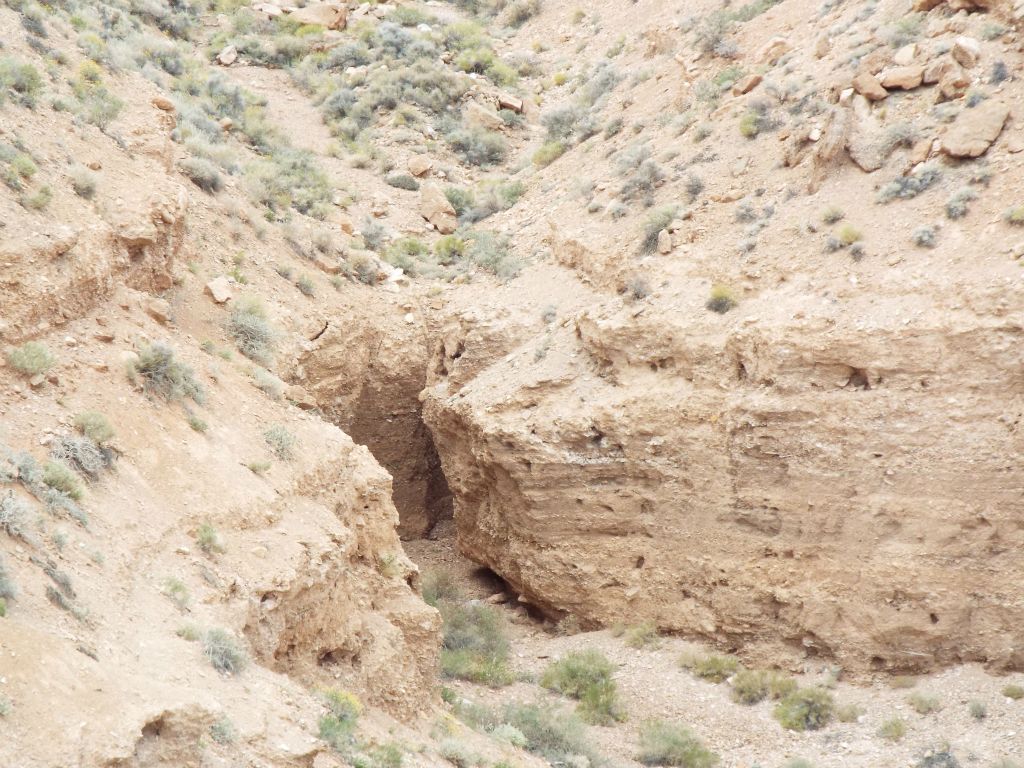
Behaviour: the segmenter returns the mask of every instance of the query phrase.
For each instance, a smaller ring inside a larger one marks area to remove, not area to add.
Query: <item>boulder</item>
[[[893,57],[893,62],[898,66],[907,66],[913,63],[918,51],[918,47],[916,43],[910,43],[897,50]]]
[[[924,67],[923,74],[923,83],[927,85],[936,84],[951,71],[960,69],[959,67],[951,57],[943,56],[931,62]]]
[[[414,155],[408,161],[407,166],[409,173],[416,177],[421,177],[430,172],[433,167],[433,163],[429,158],[422,155]]]
[[[962,158],[967,157],[973,158],[983,155],[999,135],[1009,115],[1009,109],[1004,103],[996,101],[988,101],[972,109],[962,111],[942,139],[942,151],[952,157]]]
[[[161,96],[156,96],[151,101],[154,107],[162,111],[173,113],[177,110],[174,105],[168,98]]]
[[[252,6],[252,10],[256,13],[261,15],[268,19],[276,18],[282,16],[284,12],[280,7],[272,3],[258,3]]]
[[[758,52],[756,58],[760,63],[774,64],[783,56],[792,50],[792,46],[785,38],[779,37],[774,37],[764,44]]]
[[[317,25],[332,30],[342,30],[346,28],[348,11],[346,5],[325,3],[308,6],[293,10],[290,15],[292,19],[302,24]]]
[[[852,85],[855,90],[866,98],[872,101],[878,101],[886,98],[888,93],[877,78],[871,73],[866,71],[862,71],[855,76],[852,81]]]
[[[667,229],[663,229],[658,233],[657,248],[659,254],[664,255],[671,253],[673,247],[671,235]]]
[[[881,73],[880,82],[885,89],[892,89],[896,88],[906,90],[914,89],[921,85],[923,80],[923,66],[910,65],[892,68]]]
[[[288,387],[285,392],[285,398],[302,410],[315,410],[318,406],[317,402],[309,392],[300,385],[295,384]]]
[[[507,109],[520,114],[524,111],[524,104],[522,100],[516,97],[505,94],[498,94],[498,105],[499,109]]]
[[[152,297],[146,301],[144,308],[146,314],[161,324],[166,324],[169,322],[171,313],[170,304],[165,300],[160,298]]]
[[[815,44],[814,53],[815,57],[820,59],[825,57],[830,52],[832,44],[828,35],[823,35],[818,37]]]
[[[457,219],[455,210],[442,191],[436,184],[428,183],[421,188],[420,215],[442,234],[451,234],[458,228]]]
[[[465,106],[464,111],[464,117],[467,122],[492,130],[499,130],[504,126],[504,122],[495,110],[474,100],[470,100]]]
[[[979,42],[975,39],[967,36],[959,36],[955,39],[951,53],[953,59],[966,68],[972,68],[979,60],[981,51]]]
[[[763,77],[759,74],[754,73],[746,76],[737,81],[732,88],[732,93],[737,96],[747,94],[763,81]]]
[[[232,45],[228,45],[218,53],[216,59],[217,63],[223,66],[229,66],[237,60],[238,54],[236,47]]]
[[[937,102],[946,101],[958,98],[962,95],[971,82],[970,77],[959,67],[955,67],[939,80]]]
[[[231,300],[233,296],[231,291],[230,282],[226,276],[220,276],[208,282],[205,287],[205,293],[211,297],[216,304],[223,304]]]

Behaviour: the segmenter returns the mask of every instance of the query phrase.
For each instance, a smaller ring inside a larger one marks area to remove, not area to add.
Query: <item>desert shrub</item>
[[[268,366],[273,360],[273,349],[277,339],[277,333],[268,321],[265,308],[259,300],[254,298],[246,298],[239,301],[232,311],[227,324],[227,331],[234,341],[239,351],[248,358]]]
[[[720,314],[724,314],[737,306],[737,302],[731,290],[727,286],[717,285],[712,288],[710,297],[704,306],[711,311]]]
[[[466,223],[473,223],[478,222],[498,212],[506,210],[514,206],[525,191],[525,185],[519,181],[485,181],[479,185],[476,191],[469,194],[469,206],[462,209],[461,220]]]
[[[886,41],[894,48],[900,48],[914,41],[920,36],[924,20],[924,14],[915,12],[906,15],[895,21],[885,32]]]
[[[941,709],[941,704],[938,698],[921,692],[917,692],[908,697],[908,702],[913,709],[919,714],[924,715],[936,712]]]
[[[547,130],[547,135],[550,142],[576,143],[590,137],[598,131],[598,124],[594,117],[587,108],[579,104],[570,104],[557,107],[546,112],[541,117],[541,123]]]
[[[52,199],[52,189],[48,186],[44,185],[32,194],[27,193],[21,196],[19,201],[21,205],[27,209],[39,211],[44,209],[48,206]]]
[[[508,665],[509,643],[503,619],[492,606],[481,604],[459,604],[441,601],[438,605],[444,623],[441,662],[442,673],[446,676],[494,686],[508,685],[512,680],[512,674]]]
[[[287,147],[276,147],[271,154],[247,167],[246,178],[249,191],[257,202],[263,205],[272,213],[283,216],[290,206],[299,212],[320,219],[324,218],[329,210],[333,189],[321,166],[309,152]]]
[[[234,743],[237,739],[237,731],[232,721],[225,716],[210,725],[209,732],[211,739],[216,743],[222,745],[228,745]]]
[[[456,235],[447,235],[438,239],[434,246],[434,252],[438,262],[443,265],[450,265],[462,257],[465,253],[466,243],[462,238]]]
[[[653,211],[644,222],[643,237],[640,248],[641,253],[646,254],[653,253],[657,247],[658,237],[661,231],[667,228],[675,218],[678,212],[678,208],[674,206],[667,206]]]
[[[587,758],[592,766],[599,759],[588,740],[584,725],[575,714],[550,707],[533,704],[512,704],[505,709],[505,720],[519,730],[526,739],[526,750],[541,756],[553,765],[578,764],[580,757]]]
[[[835,206],[831,206],[825,210],[822,215],[822,221],[827,224],[835,224],[844,218],[845,214],[842,210]]]
[[[45,345],[39,342],[30,341],[8,351],[5,356],[8,364],[20,373],[30,376],[44,374],[52,368],[57,362],[56,358]]]
[[[696,676],[714,683],[721,683],[738,672],[741,668],[739,660],[732,656],[709,655],[690,659],[685,658],[681,660],[681,664],[689,669]]]
[[[899,741],[905,736],[907,728],[905,721],[900,718],[896,717],[883,722],[878,731],[880,737],[893,742]]]
[[[560,141],[548,141],[534,152],[531,159],[534,165],[541,167],[546,167],[563,155],[567,147]]]
[[[457,216],[461,217],[469,211],[475,204],[475,196],[472,190],[458,187],[447,187],[445,190],[445,196],[448,201],[456,211]]]
[[[97,184],[95,174],[87,168],[83,166],[74,166],[69,172],[72,188],[76,195],[85,199],[92,199],[95,195]]]
[[[205,655],[215,669],[222,674],[237,675],[247,666],[248,659],[245,651],[236,639],[224,629],[214,628],[207,631],[203,638],[203,649]]]
[[[28,540],[32,538],[30,530],[30,507],[19,497],[14,495],[13,491],[8,491],[6,495],[0,498],[0,529],[13,538]]]
[[[616,700],[616,687],[612,677],[614,666],[600,651],[589,650],[570,653],[548,666],[541,678],[541,685],[580,701],[579,711],[584,720],[598,724],[607,724],[623,718],[621,708]]]
[[[934,185],[941,179],[942,173],[940,168],[934,163],[930,163],[918,167],[911,175],[899,177],[883,186],[877,196],[877,202],[885,203],[895,199],[907,199],[915,197]]]
[[[187,157],[178,162],[178,169],[197,186],[204,191],[211,193],[219,192],[223,187],[223,180],[217,167],[212,162],[200,157]]]
[[[1002,695],[1013,700],[1019,700],[1024,699],[1024,686],[1013,684],[1009,684],[1004,686],[1001,691]]]
[[[517,0],[507,7],[505,13],[505,22],[514,27],[521,26],[540,12],[541,8],[541,0]]]
[[[295,436],[282,425],[275,425],[264,431],[264,438],[272,453],[280,460],[292,460],[295,456],[295,450],[297,443]]]
[[[860,707],[854,704],[848,704],[844,705],[839,705],[835,707],[835,717],[839,722],[848,723],[857,722],[863,713]]]
[[[17,598],[17,588],[12,576],[7,569],[6,564],[2,556],[0,556],[0,601],[4,601],[4,615],[6,612],[6,601]]]
[[[373,219],[368,217],[364,221],[360,229],[360,234],[366,247],[371,250],[380,252],[385,242],[387,234],[386,227]]]
[[[284,389],[284,384],[279,378],[264,369],[255,367],[250,371],[250,375],[256,387],[273,399],[278,400],[282,397]]]
[[[968,203],[973,200],[977,199],[977,194],[971,187],[963,187],[949,198],[945,206],[945,212],[948,219],[959,219],[964,217],[968,212]]]
[[[31,108],[36,106],[38,96],[42,88],[42,78],[38,71],[30,64],[20,62],[8,57],[2,57],[0,61],[0,105],[8,93],[12,94],[21,105]]]
[[[201,433],[205,433],[208,429],[209,424],[197,414],[191,411],[188,411],[187,416],[187,422],[194,431]]]
[[[420,240],[414,237],[403,237],[396,240],[389,246],[384,255],[385,260],[394,266],[402,268],[406,273],[414,275],[418,272],[417,262],[429,253],[428,247]]]
[[[659,639],[657,625],[653,622],[648,621],[627,627],[624,632],[624,641],[627,646],[636,649],[642,648],[657,644]],[[640,291],[634,282],[629,289],[634,298],[639,299],[651,293],[649,285]]]
[[[97,479],[102,471],[111,467],[115,456],[112,450],[103,448],[87,436],[70,435],[57,437],[52,444],[50,454],[53,459],[64,464],[81,473],[91,480]]]
[[[163,592],[181,611],[187,610],[191,602],[191,595],[186,585],[180,579],[171,577],[164,581]]]
[[[82,483],[77,474],[64,462],[56,460],[50,460],[44,465],[42,479],[44,484],[66,495],[73,500],[80,500],[83,494]]]
[[[899,675],[890,679],[889,686],[895,689],[906,689],[913,688],[917,683],[917,678],[912,676],[903,675]]]
[[[925,225],[916,228],[913,232],[911,238],[915,245],[926,248],[933,248],[937,245],[936,238],[936,231],[934,227]]]
[[[423,578],[422,595],[424,600],[429,606],[437,607],[441,601],[456,601],[460,599],[461,595],[453,575],[449,570],[433,570],[426,572]]]
[[[463,125],[452,129],[445,133],[445,137],[453,150],[460,154],[465,161],[473,165],[484,167],[502,162],[507,152],[507,145],[504,138],[499,134],[478,126],[467,126]]]
[[[750,670],[740,669],[733,677],[731,683],[731,694],[734,701],[744,704],[755,704],[767,698],[780,699],[795,691],[797,687],[796,681],[792,678],[779,672],[760,670]]]
[[[691,173],[687,178],[685,186],[689,201],[692,203],[698,198],[703,191],[705,186],[703,180],[695,174]]]
[[[679,768],[711,768],[719,762],[718,756],[706,748],[697,736],[687,726],[661,721],[650,721],[641,727],[639,738],[639,750],[636,759],[643,764],[653,766],[675,766]]]
[[[1021,206],[1009,209],[1004,213],[1004,220],[1009,224],[1015,226],[1024,226],[1024,206]]]
[[[205,400],[205,393],[201,385],[195,378],[191,368],[177,360],[174,350],[168,346],[160,343],[154,343],[139,351],[137,360],[129,365],[128,375],[134,382],[141,378],[143,390],[150,394],[154,394],[168,401],[173,401],[188,397],[200,404]]]
[[[472,231],[467,233],[464,239],[466,240],[465,259],[501,279],[511,279],[519,273],[521,265],[517,258],[512,254],[508,237],[489,231]]]
[[[863,236],[860,230],[852,225],[848,224],[839,229],[838,238],[843,247],[847,247],[861,240]]]
[[[987,716],[988,712],[987,709],[987,705],[983,702],[976,700],[972,700],[967,707],[972,718],[976,720],[984,720]]]
[[[197,544],[202,551],[208,554],[223,553],[226,551],[222,537],[213,525],[209,523],[201,523],[197,529],[196,534],[196,538]]]
[[[820,688],[801,688],[783,698],[774,710],[773,715],[785,729],[798,731],[817,730],[828,724],[832,718],[834,707],[833,697],[827,690]]]
[[[316,285],[312,277],[306,273],[295,280],[295,285],[302,294],[309,297],[315,296],[316,290]]]
[[[409,191],[416,191],[420,189],[420,184],[415,178],[408,174],[391,174],[385,177],[385,182],[390,186]]]

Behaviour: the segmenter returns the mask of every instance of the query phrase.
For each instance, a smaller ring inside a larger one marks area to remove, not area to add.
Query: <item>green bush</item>
[[[659,209],[649,214],[644,224],[644,235],[640,249],[641,253],[646,254],[653,253],[656,249],[660,232],[668,227],[675,218],[679,209],[675,206],[668,206]]]
[[[207,554],[218,553],[224,553],[226,549],[219,533],[213,525],[209,523],[203,523],[197,528],[196,535],[197,543],[201,550]]]
[[[653,721],[644,724],[641,728],[639,738],[639,750],[636,759],[645,765],[654,766],[674,766],[680,768],[711,768],[719,763],[718,756],[706,748],[697,736],[689,729],[682,725],[660,721]]]
[[[587,738],[586,730],[581,720],[573,714],[551,707],[534,704],[511,704],[505,710],[505,721],[518,729],[525,737],[527,750],[544,758],[553,765],[579,765],[579,757],[587,758],[590,765],[598,764],[600,759]]]
[[[625,718],[617,701],[616,686],[611,677],[615,666],[602,654],[594,649],[570,653],[548,666],[541,679],[541,685],[580,701],[579,711],[584,720],[596,724],[607,724]]]
[[[425,602],[432,607],[438,607],[439,603],[443,601],[453,602],[461,599],[461,594],[454,577],[450,571],[444,570],[430,570],[424,574],[422,586],[422,595]]]
[[[709,310],[718,314],[724,314],[737,306],[737,302],[728,286],[717,285],[712,288],[711,295],[704,306]]]
[[[50,460],[44,466],[42,480],[44,484],[62,493],[75,500],[80,500],[83,494],[82,484],[77,474],[63,462],[55,460]]]
[[[409,191],[418,191],[420,188],[420,184],[415,178],[408,174],[390,174],[385,177],[385,182],[390,186]]]
[[[721,683],[741,670],[739,660],[732,656],[709,655],[709,656],[681,659],[681,665],[687,668],[696,676],[714,683]]]
[[[532,157],[533,164],[542,167],[546,167],[559,158],[566,150],[566,146],[560,141],[556,140],[547,142],[542,146],[536,150]]]
[[[913,709],[919,714],[924,715],[936,712],[941,709],[941,703],[937,697],[918,692],[913,694],[908,698],[908,702]]]
[[[296,280],[295,285],[302,294],[309,297],[315,296],[316,290],[316,286],[312,276],[303,274]]]
[[[796,681],[792,678],[779,672],[760,670],[750,670],[740,669],[734,676],[731,682],[731,693],[733,700],[739,703],[751,705],[759,702],[767,698],[780,699],[795,691],[797,687]]]
[[[173,349],[161,343],[155,343],[142,349],[138,354],[138,360],[129,365],[128,373],[133,382],[141,378],[143,390],[150,394],[155,394],[168,401],[173,401],[188,397],[200,404],[205,400],[205,393],[201,385],[195,378],[191,368],[177,360]]]
[[[629,647],[637,649],[643,648],[657,643],[659,639],[657,627],[653,622],[642,622],[642,623],[628,627],[624,631],[624,642]]]
[[[969,714],[976,720],[984,720],[988,714],[987,705],[983,702],[976,700],[969,702]]]
[[[282,425],[275,425],[264,431],[264,437],[267,444],[270,448],[272,452],[278,459],[286,461],[295,458],[295,449],[297,442],[295,436]]]
[[[277,334],[267,319],[266,311],[261,302],[253,298],[242,298],[234,307],[228,321],[227,330],[241,353],[247,357],[264,365],[271,365],[273,358],[273,349],[277,339]]]
[[[76,195],[85,199],[92,199],[95,195],[97,184],[95,174],[87,168],[83,166],[74,166],[69,172],[72,188]]]
[[[22,63],[10,58],[0,58],[0,104],[2,104],[8,92],[13,93],[21,105],[31,108],[35,107],[39,93],[42,88],[42,78],[38,71],[30,64]]]
[[[505,140],[500,134],[475,125],[469,126],[463,125],[446,132],[445,137],[453,150],[460,154],[465,161],[473,165],[485,167],[502,162],[505,158],[507,151],[507,144]]]
[[[1019,700],[1024,699],[1024,686],[1013,684],[1007,684],[1001,691],[1002,695],[1013,700]]]
[[[9,365],[21,373],[30,376],[44,374],[56,364],[57,359],[44,344],[37,342],[31,341],[9,351],[6,355],[6,359]]]
[[[50,453],[52,459],[63,463],[92,480],[98,479],[101,473],[112,466],[115,455],[112,450],[102,448],[89,437],[76,435],[59,436],[53,442]]]
[[[115,432],[108,419],[102,413],[91,411],[79,413],[75,418],[75,427],[86,437],[101,446],[115,438]]]
[[[519,273],[521,266],[519,262],[511,252],[509,242],[507,237],[486,231],[472,231],[465,236],[467,244],[465,258],[485,270],[502,279],[510,279]]]
[[[197,186],[204,191],[212,194],[221,191],[223,187],[223,180],[216,165],[202,157],[187,157],[178,162],[178,169]]]
[[[893,742],[899,741],[905,736],[907,728],[905,721],[897,717],[883,722],[879,729],[878,734],[880,737]]]
[[[17,598],[17,588],[2,556],[0,556],[0,600],[3,600],[5,608],[4,614],[6,614],[6,601]]]
[[[209,730],[211,739],[216,743],[222,745],[228,745],[234,743],[237,739],[237,731],[232,721],[225,716],[210,725]]]
[[[464,256],[466,248],[466,242],[460,237],[456,235],[447,235],[440,238],[435,242],[434,249],[435,254],[439,263],[443,265],[450,265]]]
[[[215,628],[207,631],[203,639],[203,649],[205,655],[215,669],[222,674],[237,675],[247,666],[248,660],[246,653],[237,640],[229,633],[223,629]]]
[[[834,708],[833,697],[828,691],[820,688],[805,688],[797,690],[783,698],[772,714],[784,728],[797,731],[817,730],[828,724],[832,719]]]
[[[508,663],[509,643],[504,622],[497,610],[491,606],[482,604],[458,604],[450,602],[439,602],[438,606],[443,622],[443,639],[441,655],[441,665],[443,674],[448,677],[463,679],[496,687],[511,683],[513,678]]]

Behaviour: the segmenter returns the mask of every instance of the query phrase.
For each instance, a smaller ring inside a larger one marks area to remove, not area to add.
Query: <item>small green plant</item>
[[[642,254],[650,254],[656,250],[660,232],[668,227],[675,218],[678,212],[678,208],[674,206],[669,206],[658,209],[650,214],[644,223],[643,238],[640,249]]]
[[[438,607],[440,602],[455,602],[461,599],[461,594],[453,574],[447,570],[430,570],[425,573],[422,582],[422,592],[423,600],[432,607]]]
[[[857,722],[863,713],[862,709],[858,706],[854,704],[836,705],[835,712],[836,719],[840,722],[847,723],[852,723]]]
[[[1002,695],[1013,700],[1019,700],[1024,699],[1024,686],[1013,684],[1007,684],[1001,691]]]
[[[95,194],[97,186],[96,177],[92,171],[83,166],[73,166],[69,172],[72,188],[76,195],[85,199],[92,199]]]
[[[756,138],[762,129],[762,119],[760,114],[753,110],[749,110],[740,118],[739,131],[742,136],[749,139]]]
[[[26,209],[39,211],[44,209],[48,206],[52,199],[52,191],[50,187],[45,185],[32,194],[26,194],[21,197],[20,202]]]
[[[203,649],[205,655],[216,671],[228,675],[237,675],[247,666],[248,660],[245,651],[236,639],[224,629],[214,628],[207,631],[203,638]]]
[[[899,741],[905,736],[907,729],[906,722],[902,719],[897,717],[884,721],[877,732],[879,736],[889,741],[895,742]]]
[[[191,368],[177,360],[174,350],[168,346],[160,343],[155,343],[139,351],[137,360],[128,366],[128,377],[134,382],[141,378],[143,390],[150,394],[154,394],[168,401],[179,400],[187,396],[201,405],[205,398],[205,393],[201,385],[195,378]]]
[[[44,344],[38,342],[30,341],[7,352],[5,356],[9,365],[22,374],[32,376],[44,374],[50,370],[57,362],[56,358]]]
[[[546,167],[563,155],[566,150],[564,143],[557,140],[547,142],[535,151],[532,157],[533,164],[539,167]]]
[[[734,701],[745,704],[755,704],[767,698],[776,699],[783,698],[796,690],[797,684],[794,679],[780,672],[761,670],[748,670],[742,669],[735,673],[731,681],[731,694]]]
[[[279,459],[283,461],[287,461],[292,460],[295,456],[295,449],[297,442],[295,436],[282,425],[275,425],[264,431],[264,439],[274,455]]]
[[[208,160],[200,157],[187,157],[178,162],[178,169],[200,189],[211,194],[221,191],[224,185],[223,179],[217,166]]]
[[[188,624],[180,627],[175,632],[176,636],[189,642],[194,642],[200,639],[201,633],[198,627],[192,624]]]
[[[936,231],[934,227],[925,225],[915,229],[911,238],[916,246],[926,248],[934,248],[937,243]]]
[[[363,707],[355,695],[343,690],[328,690],[323,693],[324,703],[328,712],[321,717],[318,723],[319,729],[319,736],[333,748],[340,751],[352,743],[352,735]]]
[[[197,528],[196,535],[196,541],[201,550],[207,554],[222,553],[226,551],[223,541],[219,533],[213,525],[209,523],[203,523]]]
[[[709,310],[718,314],[724,314],[737,306],[737,302],[732,292],[727,286],[717,285],[712,288],[710,297],[704,306]]]
[[[316,286],[312,277],[308,275],[302,275],[296,280],[295,285],[302,294],[309,297],[315,296],[316,290]]]
[[[941,703],[937,697],[918,692],[913,694],[908,698],[908,702],[913,709],[919,714],[924,715],[936,712],[941,709]]]
[[[1004,220],[1009,224],[1013,226],[1024,226],[1024,206],[1019,206],[1007,210],[1004,214]]]
[[[628,627],[624,633],[624,641],[627,646],[633,648],[638,649],[657,644],[659,639],[657,625],[650,621]]]
[[[818,730],[829,723],[834,713],[834,703],[832,695],[826,690],[821,688],[804,688],[797,690],[783,698],[774,710],[773,715],[784,728],[795,731]]]
[[[82,435],[88,438],[98,445],[102,446],[112,440],[115,436],[115,432],[108,419],[101,412],[88,411],[78,414],[75,418],[75,426]]]
[[[838,222],[843,219],[845,215],[843,211],[837,207],[831,206],[823,212],[822,217],[823,222],[830,225]]]
[[[711,768],[719,763],[719,757],[709,750],[691,730],[685,726],[663,721],[653,721],[644,724],[640,729],[639,740],[639,750],[636,759],[644,765],[653,766],[673,766],[679,768]]]
[[[259,300],[251,297],[247,297],[239,300],[232,312],[228,321],[227,330],[241,353],[247,357],[264,365],[269,365],[273,358],[273,350],[278,335],[268,321],[265,308]]]
[[[247,468],[256,475],[262,475],[272,467],[271,462],[267,461],[254,461],[247,464]]]
[[[222,745],[228,745],[234,743],[237,738],[237,731],[232,721],[225,716],[210,725],[209,730],[211,739],[216,743]]]
[[[458,604],[451,602],[439,602],[438,607],[444,623],[441,657],[441,668],[445,676],[498,687],[512,682],[513,676],[508,665],[509,643],[504,622],[501,616],[492,606],[481,604]]]
[[[420,184],[415,178],[408,174],[391,174],[385,177],[385,183],[395,188],[410,191],[418,191],[420,188]]]
[[[971,201],[977,199],[977,193],[970,187],[963,187],[950,197],[945,206],[946,217],[953,220],[962,218],[967,215],[969,209],[968,204]]]
[[[708,655],[710,656],[684,657],[680,660],[681,665],[689,669],[695,675],[700,678],[717,684],[723,682],[730,677],[740,671],[741,667],[739,660],[732,656]]]
[[[191,595],[186,585],[178,578],[171,577],[164,582],[163,593],[181,610],[187,610],[191,603]]]
[[[850,246],[852,244],[861,240],[863,236],[860,230],[852,225],[848,224],[840,228],[838,236],[841,243],[844,247]]]
[[[898,689],[909,689],[915,687],[917,683],[917,678],[912,676],[902,675],[893,677],[889,682],[891,688]]]
[[[594,724],[609,724],[625,717],[617,701],[615,684],[612,678],[614,665],[596,649],[570,653],[548,666],[541,678],[541,685],[580,701],[579,712],[583,719]]]
[[[190,428],[199,433],[205,433],[208,429],[209,426],[207,422],[201,418],[198,414],[190,411],[187,415],[187,420]]]
[[[80,500],[83,494],[82,484],[77,474],[66,464],[58,460],[50,460],[44,466],[42,480],[44,484],[58,491],[75,500]]]
[[[985,703],[977,700],[972,700],[968,706],[971,717],[976,720],[983,720],[988,716],[987,706]]]

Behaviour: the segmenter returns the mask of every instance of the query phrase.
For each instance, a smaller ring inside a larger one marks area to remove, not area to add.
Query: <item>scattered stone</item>
[[[232,294],[229,279],[225,276],[220,276],[208,282],[205,287],[205,292],[218,304],[224,304],[232,299]]]
[[[927,160],[931,153],[932,147],[932,140],[927,138],[917,141],[912,148],[910,156],[910,163],[911,167],[915,166]]]
[[[872,101],[878,101],[886,98],[888,93],[877,78],[869,72],[864,71],[857,74],[852,81],[852,85],[855,90],[866,98]]]
[[[657,247],[659,254],[664,255],[671,253],[673,247],[671,235],[667,229],[663,229],[658,233]]]
[[[340,4],[316,4],[293,10],[290,15],[292,19],[302,24],[319,25],[331,30],[343,30],[347,27],[348,7]]]
[[[271,3],[258,3],[252,6],[253,11],[270,19],[282,16],[284,12],[280,7]]]
[[[302,410],[315,410],[318,406],[316,400],[300,385],[295,384],[288,387],[285,392],[285,398]]]
[[[348,235],[354,235],[354,226],[352,220],[346,216],[339,216],[339,226],[342,232]]]
[[[29,383],[32,388],[37,388],[42,387],[46,380],[43,374],[36,374],[29,379]]]
[[[923,66],[910,65],[893,68],[882,73],[880,80],[881,85],[887,89],[892,89],[896,88],[906,90],[910,90],[916,88],[922,84],[923,78]]]
[[[418,177],[422,177],[431,171],[433,167],[433,163],[428,157],[421,155],[413,155],[408,162],[407,167],[411,175]]]
[[[971,84],[971,79],[961,67],[956,67],[949,72],[939,81],[938,90],[937,101],[948,101],[956,99],[962,96],[967,87]]]
[[[107,331],[101,331],[93,334],[93,338],[100,342],[107,343],[112,343],[115,339],[115,334],[111,332]]]
[[[161,96],[156,96],[150,101],[156,108],[166,112],[173,113],[177,110],[174,105],[168,98]]]
[[[500,130],[504,125],[503,121],[496,111],[474,100],[470,100],[465,106],[464,111],[464,117],[470,123],[492,130]]]
[[[916,43],[911,43],[902,47],[894,54],[893,59],[894,63],[898,66],[908,66],[913,63],[918,51],[918,47]]]
[[[748,93],[761,83],[763,79],[762,75],[754,73],[746,76],[737,81],[732,88],[732,94],[736,96],[743,95]]]
[[[942,152],[953,157],[978,157],[985,153],[999,135],[1009,115],[1009,109],[1004,103],[996,101],[987,101],[977,107],[962,111],[942,139]]]
[[[814,53],[815,57],[819,59],[823,58],[830,52],[832,44],[831,39],[826,35],[822,35],[817,40],[815,44]]]
[[[229,66],[237,60],[238,56],[237,48],[232,45],[228,45],[218,53],[216,59],[217,63],[223,66]]]
[[[516,97],[505,94],[498,94],[498,105],[499,109],[507,109],[520,114],[524,111],[524,104],[522,100]]]
[[[938,83],[941,79],[954,69],[958,69],[957,64],[953,61],[951,57],[943,56],[929,63],[923,70],[923,83],[927,85]]]
[[[455,210],[442,191],[436,184],[428,183],[421,188],[420,215],[432,225],[440,234],[450,234],[456,231],[458,225]]]
[[[147,315],[163,325],[169,323],[171,311],[169,303],[163,299],[152,297],[146,303],[144,308]]]
[[[951,53],[953,59],[966,68],[972,68],[979,60],[981,51],[979,42],[975,39],[967,36],[959,36],[955,39]]]

